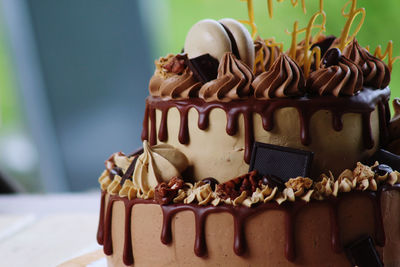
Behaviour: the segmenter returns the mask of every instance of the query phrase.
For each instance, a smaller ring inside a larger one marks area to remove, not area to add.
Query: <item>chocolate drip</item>
[[[390,110],[387,109],[387,103],[380,102],[379,104],[378,102],[379,119],[380,127],[380,142],[382,147],[385,147],[388,141],[389,136],[388,127],[388,119],[387,121],[388,116],[387,116],[389,112],[389,121],[390,119]]]
[[[371,112],[365,112],[367,113],[362,113],[362,123],[364,146],[365,148],[370,149],[374,146],[374,141],[373,139],[371,125],[370,120],[371,116]]]
[[[156,129],[156,113],[154,108],[150,108],[149,113],[149,115],[151,123],[151,127],[150,138],[149,142],[151,146],[155,145],[157,144]]]
[[[172,220],[175,215],[182,211],[190,211],[194,213],[195,223],[195,237],[194,252],[196,256],[202,257],[207,255],[207,248],[205,234],[205,225],[208,214],[225,212],[232,215],[234,222],[234,230],[233,251],[239,256],[245,255],[248,252],[245,231],[246,220],[255,215],[270,210],[280,210],[285,213],[284,219],[285,233],[284,255],[290,261],[296,260],[295,234],[296,218],[301,209],[309,205],[319,203],[326,204],[329,210],[330,217],[331,243],[332,250],[337,253],[341,253],[343,249],[340,237],[340,231],[338,213],[338,208],[341,202],[355,195],[367,196],[372,202],[374,210],[375,230],[375,243],[379,246],[385,246],[385,233],[381,208],[382,192],[394,190],[400,191],[400,183],[393,186],[387,185],[381,186],[377,192],[367,191],[354,191],[347,193],[343,193],[337,198],[331,198],[321,201],[313,201],[309,203],[298,201],[292,203],[286,202],[280,205],[274,202],[263,203],[254,207],[250,208],[243,206],[222,205],[218,206],[201,206],[194,204],[176,204],[160,206],[163,214],[163,218],[161,236],[161,242],[167,245],[173,241],[172,232]],[[97,236],[98,242],[104,246],[104,253],[109,256],[113,253],[111,232],[112,206],[115,201],[123,201],[125,206],[125,226],[123,260],[126,265],[131,265],[134,261],[134,257],[132,253],[132,241],[131,234],[132,220],[131,222],[132,209],[135,204],[156,204],[155,200],[133,199],[131,200],[114,195],[109,196],[107,207],[104,204],[106,192],[102,192],[102,197],[99,226]]]
[[[333,251],[337,253],[343,252],[342,251],[342,247],[340,235],[339,221],[338,216],[338,201],[335,197],[335,199],[331,198],[329,202],[329,209],[331,225],[331,246]]]
[[[103,250],[105,255],[112,255],[113,253],[112,240],[112,234],[111,236],[112,227],[111,229],[112,224],[111,220],[112,218],[112,214],[113,202],[116,200],[110,196],[108,202],[106,210],[106,214],[104,227]]]
[[[124,264],[128,266],[133,264],[134,262],[133,254],[132,250],[132,246],[131,225],[131,218],[132,214],[133,202],[129,202],[129,200],[125,198],[124,200],[125,210],[125,218],[124,241],[123,256],[123,260]]]
[[[166,142],[168,139],[167,122],[167,118],[168,112],[162,112],[162,115],[160,127],[158,135],[158,139],[163,142]]]
[[[341,131],[343,128],[342,113],[340,112],[335,112],[333,113],[332,114],[332,121],[333,125],[332,125],[334,130],[337,131]]]
[[[105,209],[105,200],[106,192],[104,191],[102,191],[101,195],[100,208],[99,221],[97,233],[97,240],[98,244],[103,245],[104,231],[103,233],[104,227]]]
[[[378,106],[381,134],[385,139],[388,125],[389,110],[387,107],[390,94],[389,88],[378,90],[374,90],[366,88],[356,95],[345,97],[323,96],[278,99],[262,100],[252,98],[242,101],[220,102],[207,102],[198,98],[192,98],[185,100],[170,100],[166,101],[159,98],[151,97],[147,97],[146,104],[145,118],[143,124],[142,140],[146,140],[150,139],[150,144],[153,145],[157,143],[155,109],[161,110],[162,115],[158,134],[160,141],[164,141],[168,138],[166,114],[170,108],[174,107],[178,109],[180,114],[180,123],[178,140],[181,144],[189,144],[188,112],[192,108],[196,109],[199,115],[198,126],[201,130],[207,129],[209,122],[209,115],[211,110],[217,108],[224,110],[226,112],[227,120],[226,131],[228,135],[235,135],[238,130],[239,116],[243,115],[245,131],[245,145],[244,158],[246,163],[249,163],[254,140],[254,131],[253,114],[258,113],[262,119],[263,128],[267,131],[271,131],[274,127],[274,114],[276,110],[287,107],[292,107],[298,110],[300,122],[300,138],[303,145],[307,145],[311,144],[312,139],[309,128],[310,120],[313,114],[320,110],[329,110],[332,114],[332,126],[334,130],[339,131],[343,129],[342,115],[346,113],[354,113],[361,114],[362,120],[362,132],[365,148],[369,149],[374,146],[370,119],[372,111]],[[150,137],[149,136],[149,123],[151,123],[150,128]]]

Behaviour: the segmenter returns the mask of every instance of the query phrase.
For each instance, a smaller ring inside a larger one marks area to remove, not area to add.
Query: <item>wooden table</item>
[[[100,192],[92,192],[90,193],[38,195],[0,195],[0,251],[1,259],[0,266],[27,267],[33,266],[38,267],[55,266],[69,259],[97,250],[101,248],[96,241]]]

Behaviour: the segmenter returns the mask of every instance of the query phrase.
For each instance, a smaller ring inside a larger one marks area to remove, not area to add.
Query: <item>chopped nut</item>
[[[161,183],[156,186],[155,190],[155,194],[154,198],[156,202],[162,205],[164,205],[170,203],[176,196],[179,190],[183,188],[184,182],[183,180],[177,177],[173,177],[168,183],[164,182]]]

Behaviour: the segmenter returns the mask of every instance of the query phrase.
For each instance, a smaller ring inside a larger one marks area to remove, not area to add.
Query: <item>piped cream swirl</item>
[[[247,65],[238,60],[231,52],[224,54],[219,66],[217,79],[208,82],[202,86],[199,92],[199,97],[208,102],[211,101],[215,101],[228,102],[232,100],[242,99],[248,97],[251,93],[251,83],[253,79],[253,75],[252,72]]]
[[[167,99],[177,99],[175,100],[183,99],[187,99],[191,97],[198,97],[198,92],[202,84],[195,79],[192,72],[190,70],[186,69],[183,74],[179,75],[174,75],[161,82],[159,89],[160,97]]]
[[[258,36],[254,42],[256,63],[255,66],[255,74],[256,76],[261,73],[265,71],[268,71],[270,67],[277,58],[279,57],[280,51],[278,47],[268,47],[265,42],[262,38]]]
[[[363,81],[363,74],[359,66],[352,61],[348,59],[344,56],[339,55],[338,59],[336,64],[330,65],[322,64],[321,68],[311,73],[307,81],[307,88],[312,92],[316,93],[320,95],[333,95],[337,97],[340,95],[345,95],[350,96],[355,94],[362,89]],[[328,50],[327,54],[330,52]]]
[[[369,53],[366,49],[361,47],[355,38],[350,44],[343,49],[343,55],[349,59],[353,61],[359,66],[360,66],[363,73],[364,79],[364,85],[369,86],[375,88],[383,88],[387,87],[390,81],[390,71],[387,65],[381,60],[375,57]]]
[[[185,55],[168,55],[167,57],[158,59],[155,63],[156,67],[156,71],[150,80],[149,87],[150,95],[168,100],[169,99],[177,99],[175,100],[185,99],[198,96],[198,92],[202,84],[198,81],[197,81],[192,72],[186,65],[187,56]]]
[[[279,98],[302,95],[304,92],[305,81],[303,72],[297,64],[288,56],[282,53],[275,61],[271,67],[269,71],[262,73],[255,78],[252,84],[254,89],[254,93],[256,98],[264,99]]]
[[[133,185],[140,190],[139,194],[143,194],[145,196],[150,192],[160,183],[164,181],[168,181],[173,177],[181,177],[181,173],[188,167],[188,160],[184,154],[170,145],[165,144],[161,144],[150,147],[147,141],[143,141],[143,148],[144,152],[138,158],[133,176]]]

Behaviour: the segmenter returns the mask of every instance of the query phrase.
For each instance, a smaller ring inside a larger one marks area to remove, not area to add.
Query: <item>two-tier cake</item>
[[[397,115],[391,123],[389,106],[391,57],[388,65],[361,46],[353,36],[349,36],[350,22],[339,37],[322,35],[322,30],[311,37],[312,23],[304,29],[306,36],[302,42],[296,42],[297,33],[293,34],[292,46],[287,52],[272,39],[253,38],[242,24],[232,19],[213,20],[207,19],[194,24],[187,35],[183,53],[156,59],[156,70],[150,81],[142,132],[143,148],[131,154],[115,153],[106,162],[106,168],[99,179],[102,191],[99,225],[97,239],[102,244],[110,266],[384,266],[400,266],[400,173],[396,170],[400,165],[399,156],[384,150],[396,146],[396,139],[400,138]],[[321,16],[325,23],[325,13],[321,10],[312,17]]]

